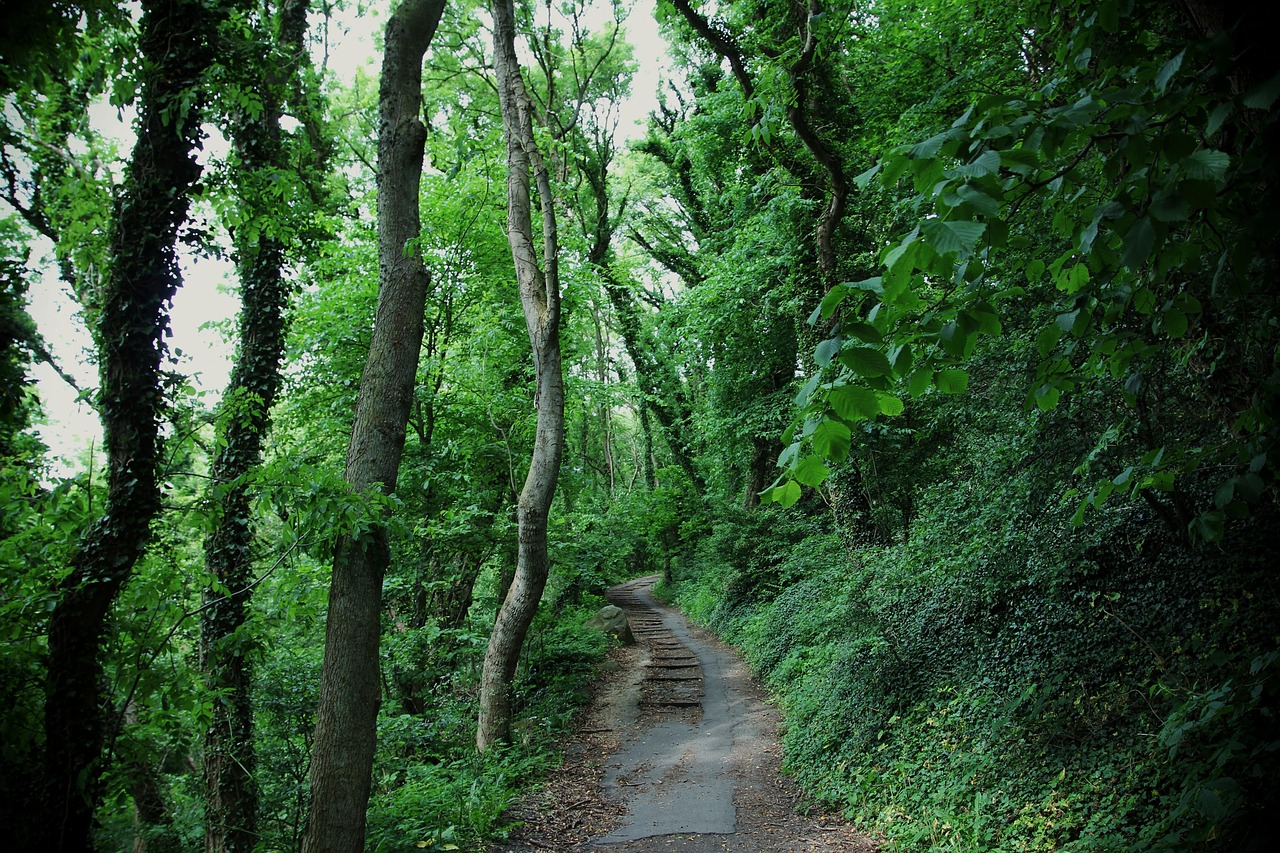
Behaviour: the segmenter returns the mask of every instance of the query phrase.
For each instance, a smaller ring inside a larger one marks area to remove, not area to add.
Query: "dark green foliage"
[[[7,467],[9,458],[20,456],[16,443],[20,434],[29,424],[35,405],[27,375],[27,371],[40,340],[33,321],[26,311],[25,296],[28,288],[26,263],[10,230],[12,222],[4,219],[0,233],[0,458]]]
[[[740,646],[787,707],[787,765],[814,795],[909,850],[925,844],[956,850],[1185,849],[1187,845],[1233,849],[1266,828],[1263,810],[1276,796],[1275,614],[1280,603],[1267,576],[1264,541],[1272,515],[1236,529],[1230,552],[1188,548],[1150,508],[1135,504],[1101,513],[1085,532],[1071,530],[1072,507],[1044,497],[1046,486],[1070,474],[1072,455],[1042,452],[1072,435],[1069,421],[1044,418],[1029,432],[1019,424],[1016,387],[981,400],[949,400],[915,438],[936,449],[928,466],[913,469],[913,516],[897,544],[844,546],[838,536],[810,523],[720,513],[713,533],[679,565],[677,600]],[[943,430],[953,433],[947,445],[933,440]]]

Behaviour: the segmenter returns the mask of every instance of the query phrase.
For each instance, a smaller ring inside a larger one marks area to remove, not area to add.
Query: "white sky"
[[[170,318],[170,349],[183,352],[178,365],[205,394],[206,405],[215,403],[228,382],[233,346],[208,324],[234,317],[240,305],[231,285],[233,270],[229,263],[207,260],[183,259],[184,283],[174,300]],[[91,359],[91,340],[74,302],[54,272],[47,273],[42,281],[32,284],[30,313],[62,369],[74,377],[81,388],[97,387],[97,370]],[[50,450],[55,474],[67,474],[79,467],[91,444],[101,445],[101,427],[90,406],[75,403],[76,393],[41,362],[32,369],[48,421],[37,429]],[[621,135],[625,140],[642,134],[646,116],[656,108],[658,88],[666,51],[653,16],[654,0],[634,0],[625,28],[639,65],[629,102],[622,109]],[[376,79],[379,61],[374,47],[385,21],[385,12],[377,10],[363,14],[350,8],[329,25],[328,67],[343,80],[351,81],[360,67]],[[123,157],[133,145],[128,115],[122,123],[114,108],[104,103],[90,108],[96,129],[116,139]],[[598,2],[588,26],[597,26],[610,15],[607,2]]]

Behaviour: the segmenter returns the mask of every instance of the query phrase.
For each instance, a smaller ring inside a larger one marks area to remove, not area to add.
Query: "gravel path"
[[[574,740],[566,746],[567,761],[543,790],[515,807],[511,816],[525,823],[510,844],[491,850],[515,852],[538,850],[614,853],[729,851],[820,853],[839,851],[874,852],[871,841],[829,815],[799,814],[799,793],[780,772],[779,713],[752,679],[738,654],[712,636],[690,625],[680,612],[656,603],[649,592],[658,578],[652,575],[609,590],[608,600],[626,610],[638,643],[614,652]]]

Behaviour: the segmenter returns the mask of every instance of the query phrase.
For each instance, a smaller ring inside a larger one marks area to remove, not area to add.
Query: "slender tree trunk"
[[[376,487],[389,494],[395,489],[406,433],[424,328],[424,310],[429,274],[420,256],[407,248],[420,231],[419,195],[426,130],[420,118],[422,62],[443,12],[444,0],[406,0],[393,13],[387,25],[379,98],[378,205],[380,289],[374,329],[357,405],[344,475],[356,493]],[[361,537],[342,536],[335,550],[317,721],[311,763],[311,805],[302,847],[304,853],[362,852],[376,738],[376,718],[380,700],[379,655],[382,580],[390,556],[385,527],[378,525]]]
[[[196,87],[213,58],[210,40],[217,29],[218,6],[195,0],[145,0],[138,30],[143,73],[139,103],[139,131],[116,212],[98,334],[101,380],[100,408],[108,457],[108,492],[104,515],[86,532],[73,559],[72,571],[60,584],[49,628],[45,714],[45,787],[42,813],[32,815],[48,851],[91,849],[91,832],[109,723],[101,660],[102,643],[110,609],[141,555],[160,502],[156,468],[160,443],[158,425],[165,405],[159,374],[167,324],[166,305],[181,283],[175,248],[178,232],[187,217],[190,190],[202,171],[191,154],[200,137],[202,99]]]
[[[654,444],[649,416],[650,406],[642,399],[638,405],[641,428],[643,439],[643,466],[644,480],[646,487],[650,492],[654,491],[657,487],[654,459]]]
[[[511,690],[521,647],[540,600],[549,570],[547,522],[564,449],[564,393],[559,336],[560,298],[557,261],[558,245],[555,214],[549,176],[533,136],[532,108],[515,51],[515,27],[512,0],[495,0],[493,7],[496,76],[508,152],[508,236],[519,284],[520,296],[535,362],[537,423],[532,461],[518,502],[518,548],[516,573],[495,622],[482,671],[477,747],[481,752],[510,739]],[[542,217],[545,272],[539,265],[533,237],[530,172],[536,182]]]
[[[201,626],[201,654],[205,688],[215,699],[204,741],[205,809],[205,846],[207,853],[249,853],[257,844],[257,790],[254,777],[256,758],[253,746],[252,667],[236,635],[244,627],[252,577],[252,523],[249,488],[241,479],[260,463],[263,441],[281,381],[279,366],[284,353],[289,286],[283,277],[284,247],[280,240],[264,236],[240,240],[237,248],[242,304],[239,321],[239,350],[223,404],[223,435],[211,467],[211,484],[224,490],[218,522],[205,544],[206,568],[215,586],[207,591]],[[259,80],[264,109],[261,119],[242,116],[235,120],[230,134],[246,174],[285,167],[280,134],[281,95],[278,85]],[[307,0],[290,0],[280,10],[280,42],[291,55],[296,75],[304,61]],[[261,199],[247,198],[241,202],[253,217],[273,216]]]
[[[610,411],[611,405],[607,400],[598,406],[597,416],[601,427],[602,453],[605,459],[609,480],[609,491],[610,497],[617,490],[617,467],[614,452]],[[597,381],[600,387],[604,388],[608,378],[608,363],[605,342],[605,329],[601,310],[593,300],[591,308],[595,337]]]

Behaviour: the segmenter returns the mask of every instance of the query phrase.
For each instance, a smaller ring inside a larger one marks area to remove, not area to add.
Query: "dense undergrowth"
[[[505,809],[560,761],[559,743],[588,697],[595,670],[607,647],[604,636],[582,625],[603,601],[573,588],[574,573],[568,570],[549,594],[528,639],[516,687],[517,715],[513,743],[480,756],[475,750],[475,707],[479,672],[495,601],[490,590],[497,577],[484,578],[467,626],[442,632],[435,624],[406,630],[389,624],[383,651],[384,695],[368,817],[367,851],[478,850],[511,831]],[[324,589],[320,583],[313,589],[294,589],[303,604],[290,626],[297,634],[261,655],[255,680],[261,850],[298,850],[307,815],[308,776],[322,649],[323,620],[310,613],[309,600]],[[202,850],[203,824],[199,780],[181,758],[182,744],[169,746],[175,757],[161,780],[172,803],[173,822],[152,831],[147,840],[163,849]],[[101,849],[127,849],[138,832],[128,810],[109,802],[96,840]],[[414,673],[414,697],[422,707],[406,707],[394,680],[404,670]],[[160,742],[165,736],[157,724],[139,726]]]
[[[676,566],[669,594],[695,619],[737,644],[786,709],[786,765],[812,795],[888,841],[888,849],[970,851],[1272,849],[1269,808],[1278,794],[1276,587],[1266,556],[1273,517],[1258,518],[1234,531],[1226,546],[1192,546],[1171,535],[1142,503],[1112,509],[1078,532],[1069,525],[1072,508],[1044,490],[1043,458],[988,452],[957,446],[954,467],[920,488],[913,501],[913,518],[890,542],[838,535],[820,506],[808,516],[724,507]],[[959,443],[998,443],[991,433],[978,431]]]

